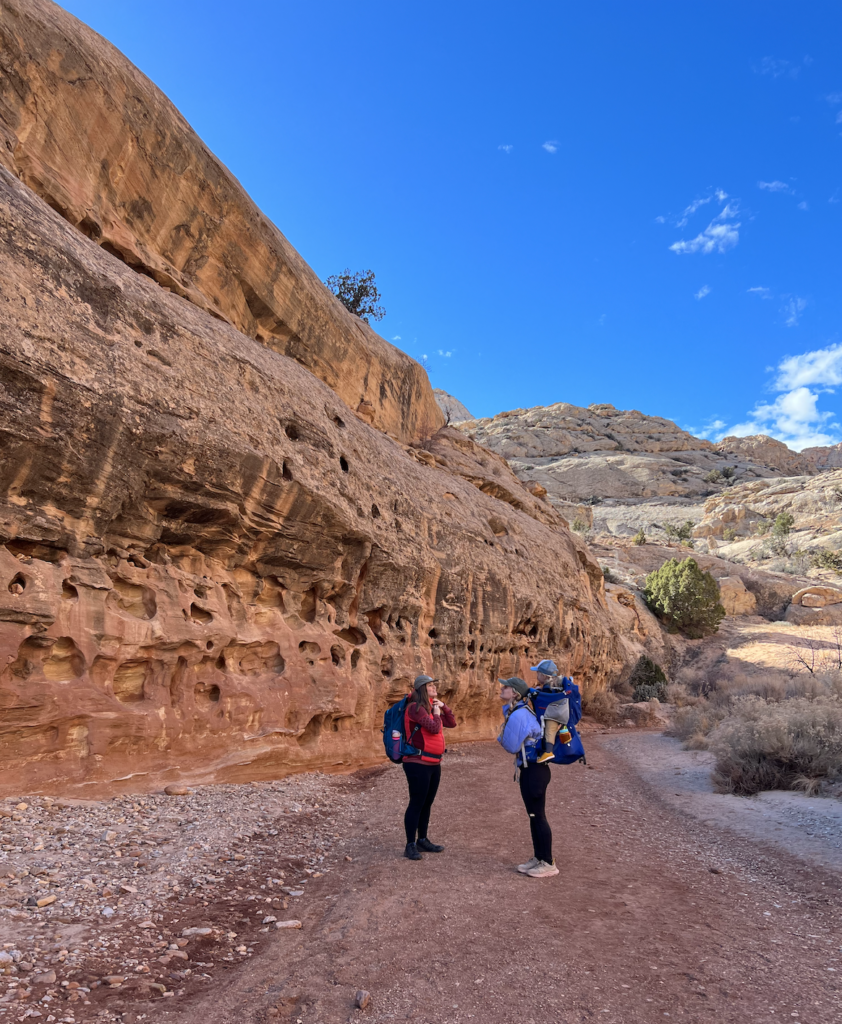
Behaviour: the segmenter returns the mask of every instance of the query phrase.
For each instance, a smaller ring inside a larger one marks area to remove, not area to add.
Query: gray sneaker
[[[517,871],[524,874],[527,874],[540,863],[539,859],[533,856],[527,862],[517,865]]]
[[[559,874],[559,870],[554,863],[548,863],[538,860],[537,864],[526,872],[529,877],[538,878],[549,877],[554,876]]]

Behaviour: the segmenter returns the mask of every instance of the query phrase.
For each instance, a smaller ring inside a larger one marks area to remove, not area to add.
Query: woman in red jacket
[[[456,727],[456,720],[449,708],[437,698],[436,680],[426,675],[418,675],[414,682],[414,689],[405,713],[405,733],[409,744],[419,750],[419,755],[404,756],[402,763],[409,787],[409,802],[404,819],[407,842],[404,856],[412,860],[422,860],[421,850],[439,854],[445,847],[431,842],[427,836],[430,814],[440,781],[441,758],[445,750],[443,729]]]

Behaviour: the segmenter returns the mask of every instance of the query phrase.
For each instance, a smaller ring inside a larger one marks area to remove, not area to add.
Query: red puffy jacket
[[[446,705],[442,705],[440,715],[429,714],[422,705],[414,701],[410,701],[405,712],[405,731],[408,743],[422,751],[419,755],[403,757],[403,763],[439,764],[445,749],[443,728],[455,728],[456,721],[451,711]]]

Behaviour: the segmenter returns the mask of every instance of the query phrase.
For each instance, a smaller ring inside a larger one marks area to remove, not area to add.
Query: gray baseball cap
[[[529,670],[552,676],[558,676],[558,669],[554,661],[546,659],[548,660],[543,660],[536,666]]]
[[[421,674],[416,677],[413,684],[413,688],[417,690],[429,683],[440,681],[437,679]]]
[[[529,690],[529,687],[525,681],[518,677],[511,677],[509,678],[499,678],[498,681],[503,685],[511,688],[522,697],[526,696]]]

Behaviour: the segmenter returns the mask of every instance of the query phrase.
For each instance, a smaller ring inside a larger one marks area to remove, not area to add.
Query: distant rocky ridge
[[[715,488],[706,477],[714,470],[733,469],[737,480],[817,472],[823,452],[801,457],[776,440],[763,436],[726,439],[717,445],[693,436],[665,418],[645,415],[636,410],[624,411],[604,403],[583,408],[560,402],[553,406],[507,411],[490,418],[467,421],[459,426],[475,440],[505,456],[521,479],[539,481],[553,501],[574,502],[592,498],[630,500],[673,497],[695,499],[712,494]]]
[[[648,416],[636,410],[619,410],[609,404],[595,404],[583,409],[564,402],[549,406],[507,411],[489,418],[471,420],[458,424],[471,438],[504,456],[519,477],[534,494],[543,494],[566,518],[582,520],[592,532],[627,536],[640,530],[661,532],[666,525],[687,521],[699,524],[706,515],[704,503],[718,497],[727,505],[733,488],[753,481],[815,476],[842,465],[842,445],[794,452],[781,442],[767,436],[727,437],[717,444],[695,437],[664,417]]]

